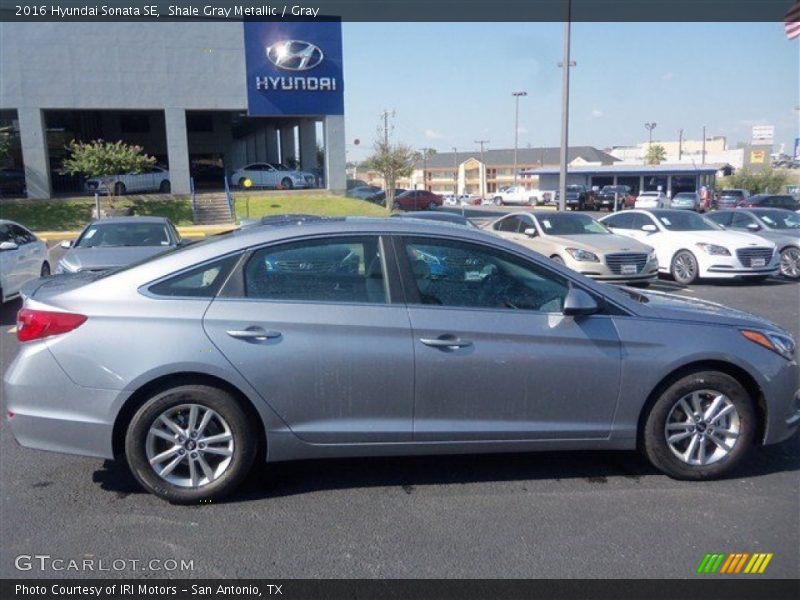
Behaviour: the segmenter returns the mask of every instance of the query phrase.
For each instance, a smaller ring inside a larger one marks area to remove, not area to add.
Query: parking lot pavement
[[[25,554],[45,554],[66,559],[193,560],[193,571],[144,571],[142,564],[110,575],[133,577],[472,577],[623,577],[691,578],[706,552],[774,552],[767,577],[797,577],[800,560],[800,437],[756,451],[741,471],[722,481],[702,483],[678,482],[658,473],[634,452],[585,452],[309,461],[272,465],[255,470],[241,493],[224,503],[189,507],[173,506],[140,491],[125,467],[111,462],[21,449],[15,444],[4,418],[0,427],[0,540],[0,577],[52,577],[109,576],[102,572],[15,570],[15,557]],[[764,285],[699,285],[683,291],[665,280],[653,286],[757,312],[800,334],[797,314],[800,285],[772,279]],[[5,369],[19,349],[12,331],[17,302],[0,309],[0,358]]]

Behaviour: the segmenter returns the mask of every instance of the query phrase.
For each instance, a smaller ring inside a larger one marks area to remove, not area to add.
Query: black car
[[[742,207],[753,208],[781,208],[794,211],[800,209],[800,204],[792,195],[784,194],[759,194],[748,198],[742,205]]]
[[[630,187],[626,185],[606,185],[596,193],[595,202],[599,208],[607,208],[613,211],[615,204],[616,197],[617,209],[621,209],[634,206],[635,198]]]
[[[598,210],[598,205],[595,201],[595,193],[584,185],[573,184],[566,187],[565,202],[566,208],[572,210],[583,210],[587,208],[594,210]]]
[[[386,190],[380,190],[373,194],[366,197],[365,199],[369,202],[385,206],[386,200]],[[406,191],[405,189],[398,188],[394,190],[394,197],[398,196]]]

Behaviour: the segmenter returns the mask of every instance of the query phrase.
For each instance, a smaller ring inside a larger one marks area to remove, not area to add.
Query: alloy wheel
[[[167,409],[154,420],[147,434],[145,445],[146,456],[154,472],[161,478],[173,485],[184,488],[198,488],[214,481],[224,474],[231,464],[234,448],[234,439],[230,426],[220,414],[205,406],[198,404],[182,404]]]
[[[673,264],[673,276],[678,283],[687,284],[693,282],[697,276],[697,266],[696,261],[692,255],[688,252],[681,252],[675,256]]]
[[[684,396],[677,401],[668,414],[664,430],[667,445],[672,453],[685,464],[696,466],[705,466],[718,462],[726,457],[733,451],[741,432],[741,422],[739,414],[734,404],[728,396],[716,390],[705,389],[692,392]]]
[[[782,275],[788,278],[795,279],[800,278],[800,248],[790,247],[782,250],[780,257],[780,270]]]

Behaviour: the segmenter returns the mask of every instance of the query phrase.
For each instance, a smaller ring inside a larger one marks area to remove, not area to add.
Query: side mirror
[[[534,237],[538,234],[535,228],[526,228],[523,233],[527,236],[530,237]]]
[[[748,230],[753,231],[757,231],[761,230],[761,227],[756,223],[749,223],[746,227]]]
[[[14,250],[18,249],[18,244],[10,241],[0,242],[0,251],[5,251]]]
[[[599,311],[599,305],[593,297],[581,289],[575,288],[571,288],[568,293],[564,301],[563,312],[564,316],[579,316],[595,314]]]
[[[651,224],[646,224],[641,227],[641,230],[650,233],[654,233],[658,231],[657,227],[655,225]]]
[[[73,246],[73,241],[71,240],[64,240],[60,243],[60,247],[64,249],[69,249]]]

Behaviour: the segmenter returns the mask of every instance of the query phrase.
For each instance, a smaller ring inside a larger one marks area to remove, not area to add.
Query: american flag
[[[789,9],[785,15],[784,20],[785,33],[790,40],[794,39],[800,36],[800,1],[798,1]]]

